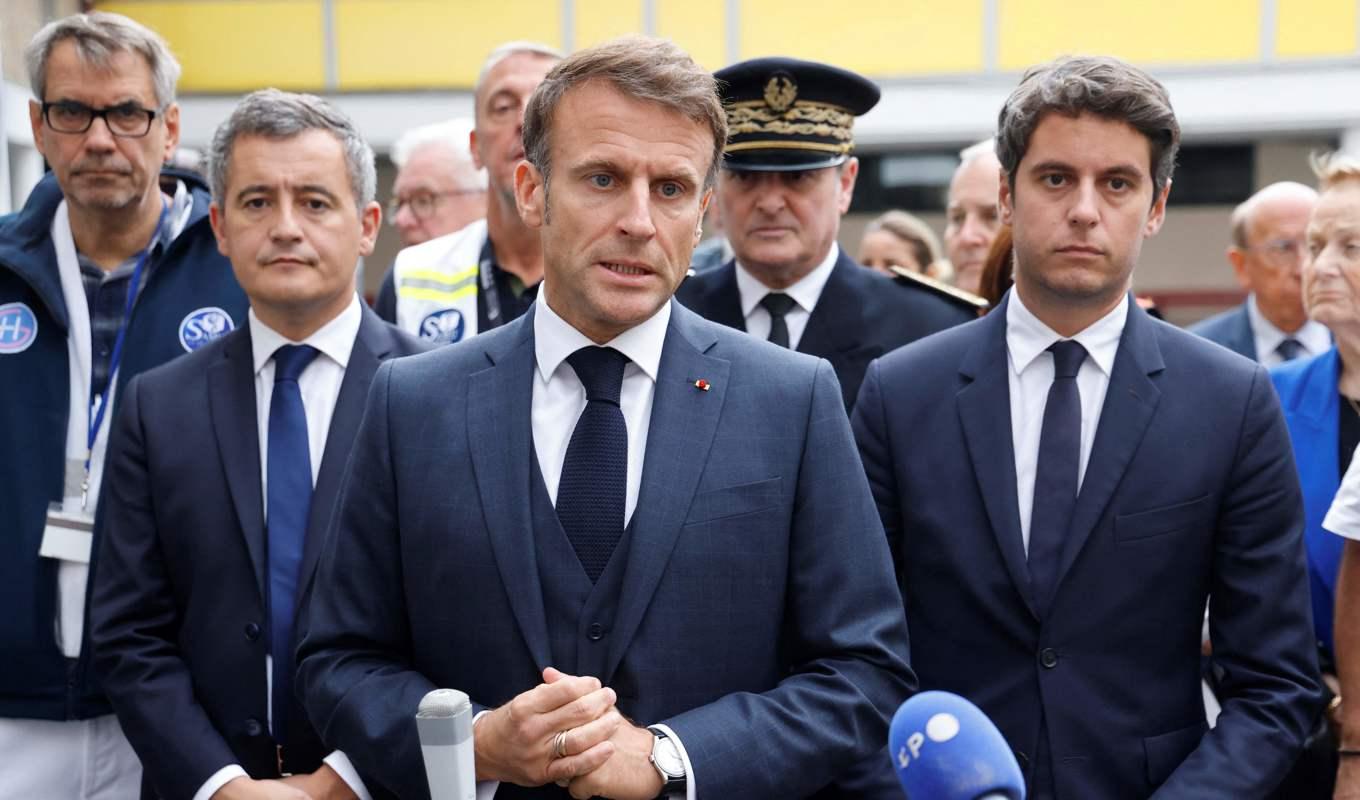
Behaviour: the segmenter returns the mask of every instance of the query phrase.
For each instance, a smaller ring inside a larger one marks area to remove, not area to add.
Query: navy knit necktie
[[[787,294],[772,292],[765,295],[760,301],[760,305],[765,308],[770,315],[771,321],[771,327],[768,341],[787,348],[790,347],[790,334],[787,326],[786,315],[795,306],[795,300]]]
[[[272,725],[275,742],[285,742],[294,670],[294,617],[301,563],[313,489],[306,415],[297,379],[318,353],[314,347],[302,345],[284,345],[273,353],[275,371],[268,425],[267,472],[267,527],[270,625],[270,653],[272,657]]]
[[[1276,351],[1280,356],[1283,361],[1291,361],[1299,357],[1303,352],[1303,346],[1299,341],[1293,338],[1284,338],[1277,346]]]
[[[625,420],[620,404],[623,374],[628,358],[613,348],[589,346],[578,350],[567,359],[585,388],[587,403],[575,426],[567,450],[557,494],[556,511],[566,534],[592,583],[601,575],[623,533],[627,482],[628,439]]]
[[[1033,594],[1039,615],[1045,614],[1054,589],[1064,544],[1077,498],[1080,463],[1081,415],[1080,394],[1075,378],[1088,353],[1076,340],[1058,341],[1048,348],[1054,359],[1054,379],[1049,391],[1043,417],[1035,479],[1028,552],[1028,562]]]

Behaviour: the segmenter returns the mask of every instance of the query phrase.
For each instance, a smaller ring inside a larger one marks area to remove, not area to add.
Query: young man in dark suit
[[[1014,235],[1015,285],[999,307],[980,320],[901,349],[871,366],[854,412],[855,432],[896,559],[922,688],[953,690],[975,701],[997,724],[1021,760],[1034,798],[1264,797],[1288,771],[1320,710],[1320,682],[1311,630],[1300,495],[1283,418],[1264,369],[1147,315],[1130,299],[1129,285],[1142,243],[1162,226],[1180,129],[1164,88],[1148,75],[1112,58],[1072,58],[1030,69],[1003,107],[998,125],[999,205]],[[1207,600],[1223,712],[1208,732],[1201,697],[1199,640]]]

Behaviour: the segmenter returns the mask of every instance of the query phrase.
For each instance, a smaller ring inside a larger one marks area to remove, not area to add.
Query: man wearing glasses
[[[60,19],[38,31],[25,53],[35,99],[29,104],[34,143],[52,168],[18,213],[0,220],[0,432],[0,569],[0,687],[0,797],[101,799],[137,796],[141,769],[90,672],[85,632],[85,587],[92,559],[97,557],[95,514],[110,423],[117,411],[117,396],[132,376],[200,346],[244,323],[248,304],[225,259],[217,253],[207,215],[210,196],[201,181],[161,170],[179,140],[179,110],[173,99],[180,68],[159,35],[119,15],[94,13]],[[168,193],[159,188],[161,176],[174,188]]]
[[[1300,183],[1282,182],[1269,185],[1236,207],[1231,218],[1232,243],[1226,254],[1242,287],[1250,294],[1242,304],[1190,327],[1191,331],[1269,367],[1303,356],[1318,355],[1331,347],[1331,338],[1324,326],[1308,317],[1301,298],[1301,270],[1305,254],[1305,228],[1318,196],[1314,190]]]
[[[413,128],[401,136],[393,146],[392,159],[398,169],[386,217],[398,230],[404,247],[410,247],[440,236],[453,233],[486,215],[487,172],[473,163],[468,141],[473,127],[464,118]]]
[[[489,184],[485,221],[478,220],[455,232],[400,251],[380,290],[375,307],[381,317],[420,337],[438,343],[453,343],[516,319],[533,304],[543,273],[543,258],[537,229],[528,227],[519,217],[514,198],[514,172],[524,157],[522,134],[525,105],[546,74],[562,58],[555,49],[529,42],[511,42],[495,48],[483,64],[474,90],[475,126],[469,141],[474,164],[486,169]]]

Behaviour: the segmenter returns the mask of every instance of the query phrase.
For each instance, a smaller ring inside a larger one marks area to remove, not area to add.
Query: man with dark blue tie
[[[897,564],[922,688],[951,690],[972,699],[995,721],[1023,764],[1033,798],[1265,797],[1288,771],[1321,708],[1302,543],[1302,512],[1287,432],[1268,376],[1262,368],[1148,316],[1130,299],[1129,286],[1143,240],[1162,225],[1180,132],[1165,89],[1144,72],[1112,58],[1071,58],[1032,68],[1007,100],[998,122],[999,206],[1014,236],[1015,285],[998,307],[982,319],[898,350],[871,366],[853,412],[855,431]],[[1200,688],[1200,638],[1206,599],[1217,665],[1224,671],[1218,725],[1207,733]]]
[[[315,585],[298,674],[301,691],[324,739],[346,751],[364,773],[403,798],[424,798],[427,788],[413,715],[424,694],[440,686],[466,691],[477,711],[472,735],[482,798],[763,798],[846,797],[831,786],[848,768],[883,748],[890,712],[912,689],[905,624],[881,531],[830,364],[701,319],[671,300],[687,269],[727,136],[712,76],[669,42],[632,36],[578,52],[552,70],[530,100],[523,129],[527,159],[515,171],[519,213],[542,236],[544,288],[525,316],[478,337],[379,369]]]
[[[92,590],[91,622],[96,664],[118,717],[144,765],[143,798],[224,799],[370,797],[361,779],[342,752],[328,752],[293,695],[294,657],[303,597],[313,574],[370,381],[381,360],[426,349],[418,340],[381,321],[359,301],[355,288],[356,262],[371,251],[379,228],[373,155],[349,119],[319,98],[267,90],[246,97],[216,132],[209,160],[214,199],[209,213],[218,243],[250,300],[249,324],[221,341],[129,383],[113,436],[105,488],[106,532]]]

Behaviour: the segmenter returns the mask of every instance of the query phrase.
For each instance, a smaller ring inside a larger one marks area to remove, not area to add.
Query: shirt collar
[[[1069,338],[1081,344],[1087,352],[1088,357],[1108,378],[1112,373],[1112,369],[1129,311],[1128,295],[1106,315],[1071,337],[1063,337],[1054,331],[1031,312],[1021,300],[1018,292],[1011,288],[1006,313],[1006,340],[1014,371],[1020,375],[1052,344],[1065,338]]]
[[[290,344],[304,344],[312,346],[338,364],[342,369],[346,368],[362,321],[362,311],[357,292],[344,311],[300,342],[292,341],[270,328],[258,318],[253,307],[248,312],[248,323],[251,337],[254,372],[257,376],[279,347]]]
[[[1266,354],[1275,352],[1282,341],[1288,338],[1293,338],[1301,344],[1309,355],[1318,355],[1331,347],[1331,337],[1325,326],[1311,319],[1307,320],[1299,330],[1291,334],[1287,334],[1272,323],[1260,312],[1254,293],[1249,296],[1246,304],[1253,335],[1259,343],[1258,358],[1264,358]]]
[[[535,354],[540,380],[546,383],[566,358],[580,348],[597,345],[561,317],[550,307],[540,283],[533,322],[534,328]],[[603,345],[614,348],[623,354],[655,383],[657,377],[661,355],[671,313],[671,306],[669,300],[651,317],[627,330]]]
[[[782,291],[794,299],[798,306],[810,313],[815,306],[839,256],[839,248],[837,243],[833,242],[828,253],[821,263],[801,279]],[[738,261],[735,265],[737,282],[742,308],[743,317],[749,316],[761,300],[773,290],[763,284]]]

